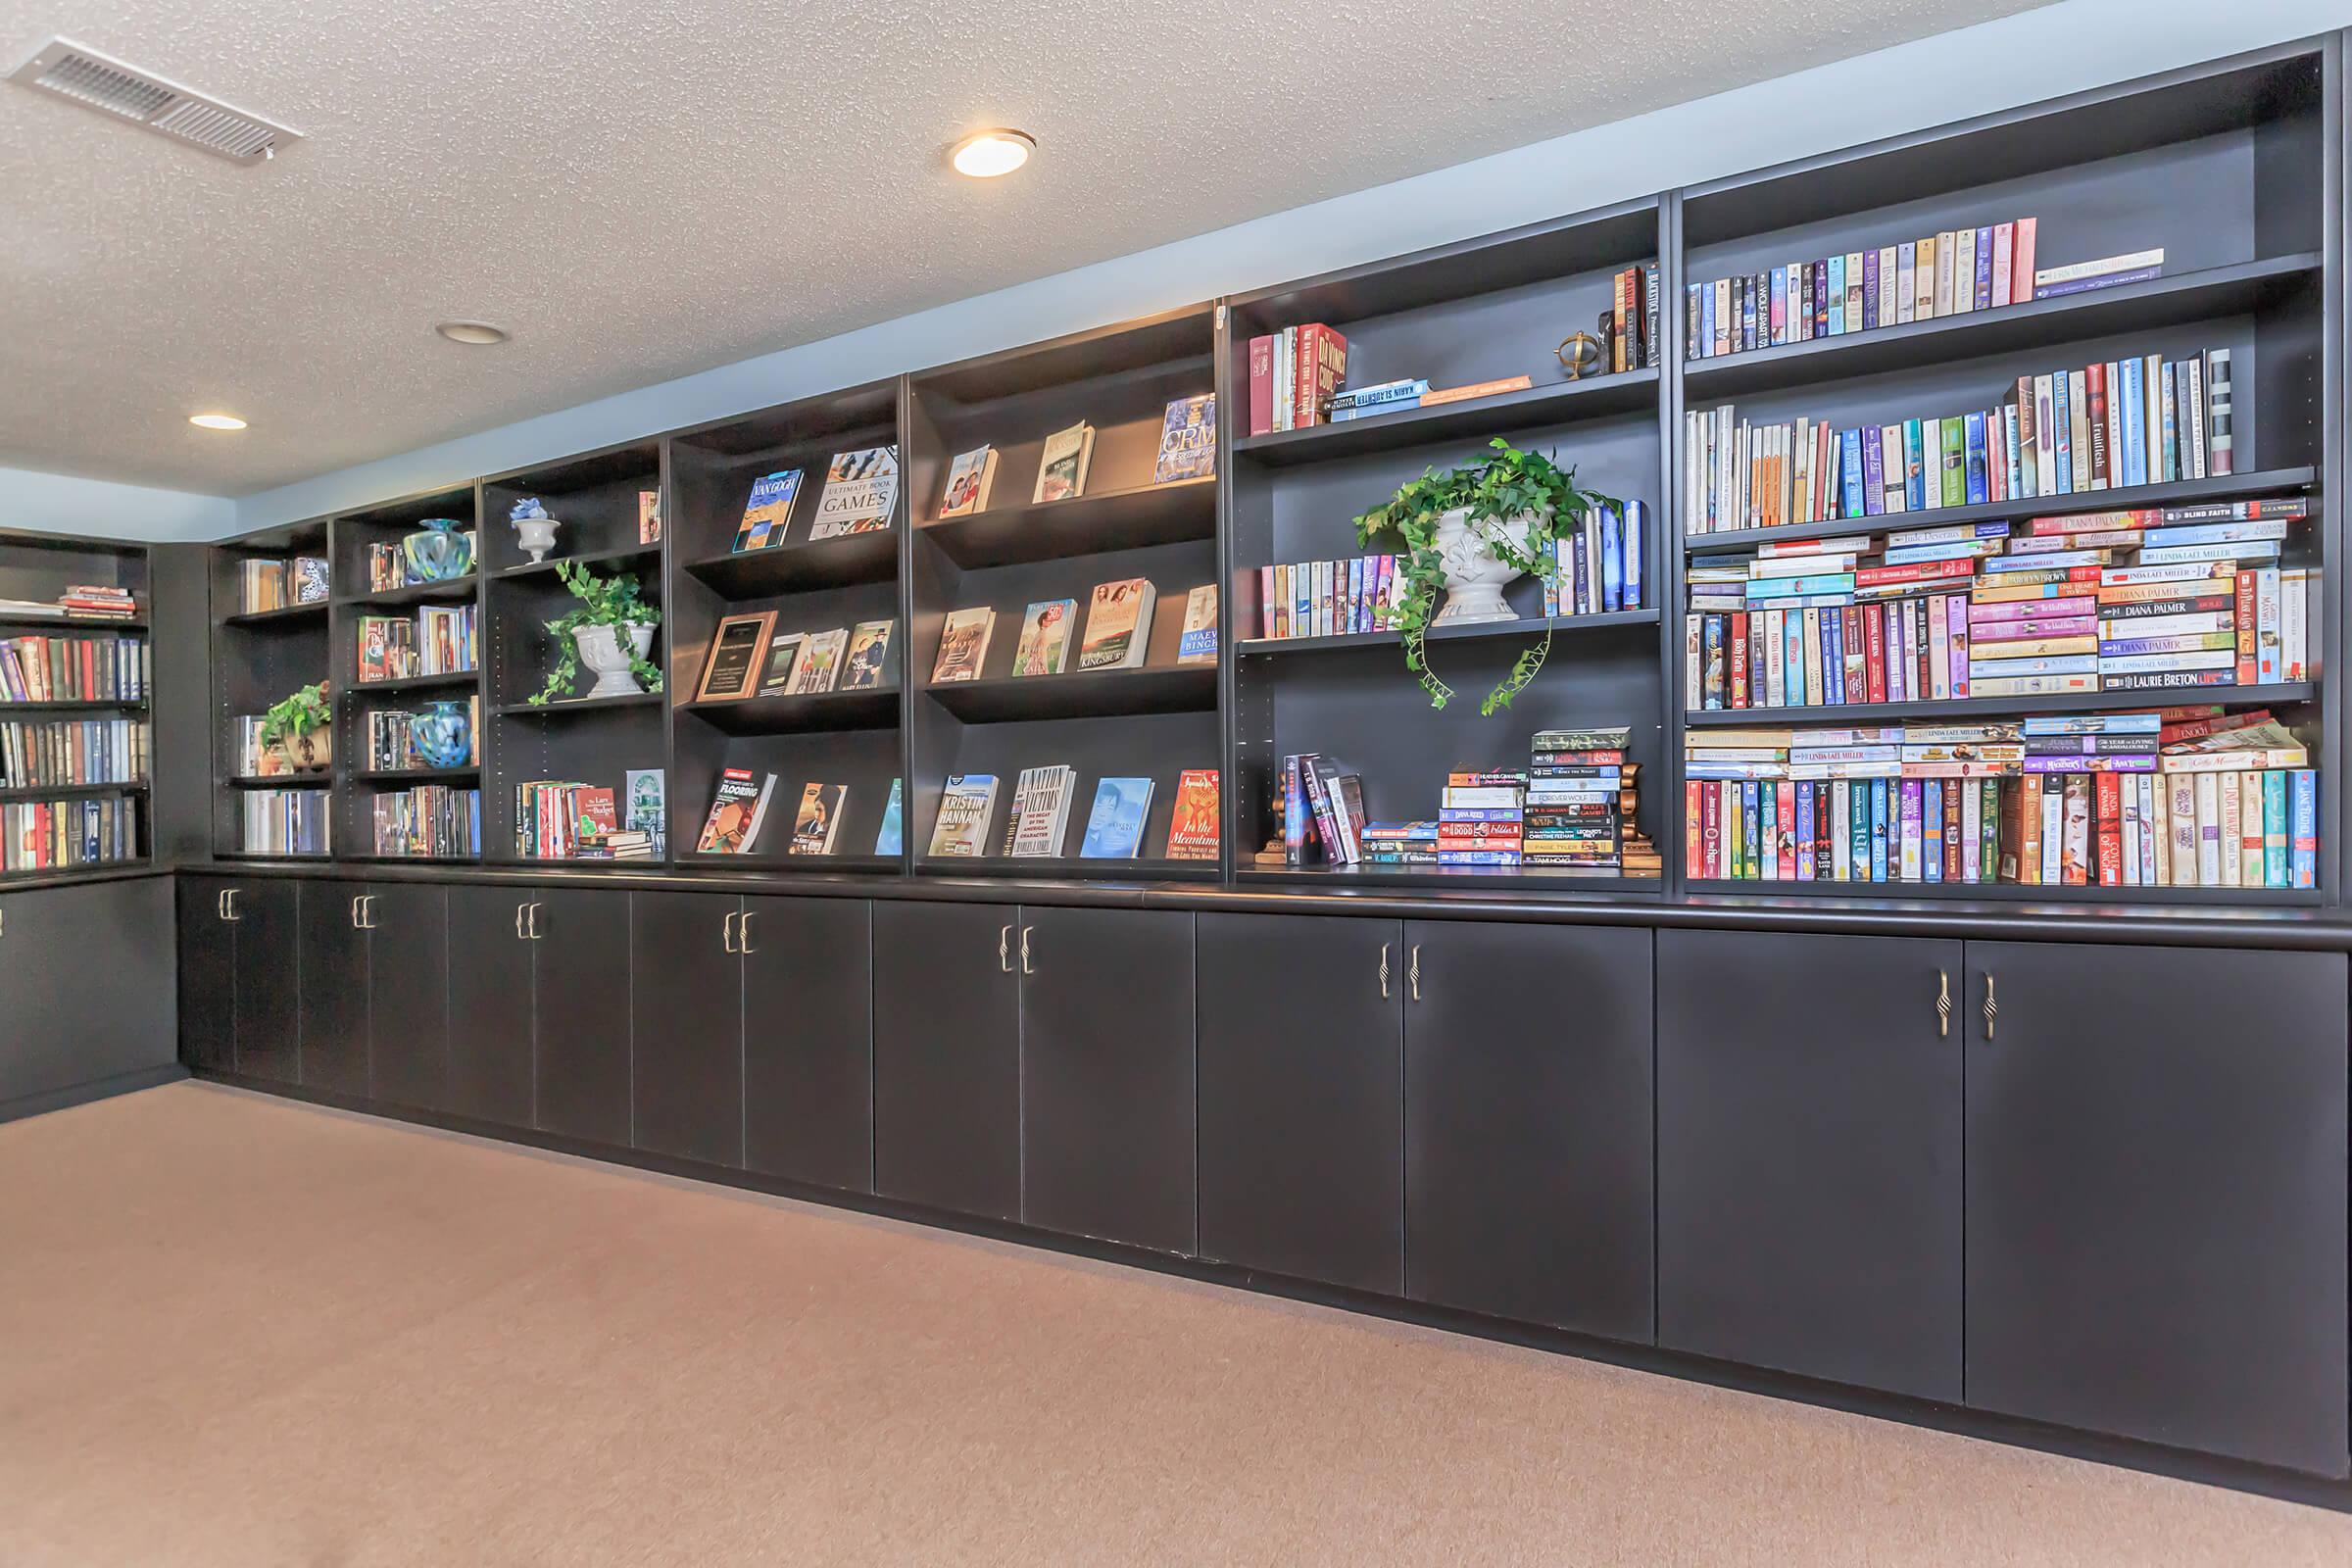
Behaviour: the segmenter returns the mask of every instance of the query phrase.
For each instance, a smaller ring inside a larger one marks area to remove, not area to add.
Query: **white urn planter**
[[[1441,626],[1519,618],[1505,601],[1504,588],[1526,572],[1496,556],[1492,542],[1499,538],[1520,554],[1528,554],[1535,515],[1527,513],[1510,519],[1481,519],[1474,524],[1469,508],[1450,510],[1441,515],[1436,535],[1446,591],[1446,603],[1431,624]]]
[[[535,517],[520,517],[512,519],[512,524],[515,531],[517,544],[534,564],[543,564],[549,551],[556,545],[559,519],[542,515]]]
[[[576,626],[572,632],[579,661],[597,679],[585,696],[589,699],[636,694],[644,691],[632,671],[630,652],[618,640],[615,627],[609,625]],[[637,659],[649,657],[655,627],[650,624],[632,624],[626,628]]]

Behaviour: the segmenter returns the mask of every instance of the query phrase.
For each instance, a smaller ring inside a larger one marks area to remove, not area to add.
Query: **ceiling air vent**
[[[301,134],[66,39],[54,37],[13,74],[12,79],[29,87],[51,92],[236,162],[255,163],[272,157],[279,147],[299,139]]]

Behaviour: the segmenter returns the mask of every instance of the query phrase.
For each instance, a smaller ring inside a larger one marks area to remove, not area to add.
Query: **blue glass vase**
[[[401,538],[401,553],[411,582],[436,582],[464,577],[472,569],[472,540],[460,531],[459,521],[449,518],[423,518],[420,530]]]
[[[463,701],[441,700],[426,704],[424,711],[414,718],[410,731],[411,744],[422,763],[433,768],[452,768],[466,765],[471,760],[471,722],[468,705]]]

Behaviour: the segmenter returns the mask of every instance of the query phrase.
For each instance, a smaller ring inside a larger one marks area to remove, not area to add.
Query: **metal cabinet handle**
[[[217,892],[216,908],[217,916],[223,921],[229,919],[228,908],[228,890],[224,888]]]
[[[225,892],[226,906],[226,917],[231,923],[241,921],[241,915],[237,912],[236,900],[239,890],[232,887]]]
[[[739,916],[737,912],[731,911],[724,916],[722,923],[722,946],[729,955],[739,954],[735,936],[735,927]]]
[[[1021,931],[1020,950],[1021,971],[1024,976],[1032,976],[1035,972],[1032,963],[1031,943],[1034,927],[1024,926]]]
[[[524,916],[528,902],[518,902],[515,907],[514,918],[514,935],[517,940],[527,940],[524,931]]]
[[[1938,970],[1938,995],[1935,1004],[1938,1018],[1938,1038],[1948,1038],[1951,1007],[1948,981],[1948,971]]]
[[[999,951],[1001,972],[1012,973],[1009,953],[1010,938],[1012,927],[1008,924],[1001,928]]]
[[[1418,1003],[1421,999],[1419,988],[1420,944],[1413,944],[1409,951],[1408,977],[1409,993],[1412,1001]]]
[[[370,931],[378,928],[373,916],[372,906],[377,895],[363,895],[361,911],[364,928]]]
[[[360,910],[361,899],[355,895],[351,901],[349,914],[351,926],[355,929],[363,929]]]
[[[1988,1042],[1993,1039],[1997,1006],[1995,996],[1994,975],[1987,970],[1984,976],[1984,997],[1983,1006],[1985,1037]]]
[[[1390,984],[1391,971],[1390,964],[1390,945],[1383,942],[1380,952],[1380,961],[1378,974],[1382,1000],[1389,1000],[1391,995]]]
[[[755,951],[752,945],[752,929],[751,922],[754,911],[746,909],[739,916],[737,931],[738,950],[744,956],[751,956]]]
[[[527,939],[533,941],[541,940],[543,934],[538,927],[539,914],[543,905],[534,901],[527,905]]]

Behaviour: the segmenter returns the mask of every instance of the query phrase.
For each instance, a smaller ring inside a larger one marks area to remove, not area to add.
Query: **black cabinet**
[[[534,1041],[534,944],[529,941],[527,925],[532,890],[457,883],[447,888],[448,953],[448,1065],[444,1107],[455,1114],[509,1127],[527,1128],[535,1126]]]
[[[302,1054],[298,1009],[299,933],[302,922],[301,889],[294,881],[246,878],[227,883],[225,909],[235,932],[234,1029],[236,1072],[264,1080],[292,1084],[301,1082]]]
[[[825,1187],[862,1192],[872,1188],[873,960],[871,913],[864,900],[754,896],[743,900],[738,941],[742,949],[743,1164],[751,1169]]]
[[[169,936],[175,911],[169,879],[143,878],[28,891],[0,897],[0,1114],[14,1102],[23,1109],[39,1109],[40,1101],[172,1066],[176,1057],[172,956]]]
[[[1403,1289],[1402,1058],[1402,928],[1394,920],[1210,912],[1196,916],[1199,1027],[1200,1250],[1207,1258],[1394,1296]]]
[[[370,1096],[393,1104],[427,1109],[445,1108],[448,1097],[449,1057],[448,1008],[449,999],[448,894],[442,886],[416,883],[384,883],[366,886],[361,913],[368,950]]]
[[[1008,1219],[1020,1214],[1020,1043],[1019,981],[1013,957],[1018,909],[1006,906],[888,901],[874,905],[873,1163],[876,1193],[949,1210]]]
[[[744,1101],[743,969],[737,947],[742,903],[731,894],[637,893],[630,895],[631,949],[632,1145],[640,1150],[727,1166],[742,1164]]]
[[[300,1081],[304,1086],[363,1098],[370,1094],[368,951],[361,905],[367,891],[360,883],[315,881],[300,884],[298,985],[301,1054]]]
[[[1964,976],[1959,942],[1865,937],[1668,930],[1657,932],[1657,1314],[1659,1343],[1677,1349],[1946,1401],[1961,1397],[1961,1037],[1958,1018],[1945,1022],[1936,1004],[1946,994],[1957,1006]]]
[[[581,1140],[625,1148],[631,1144],[630,896],[593,889],[544,887],[532,891],[524,911],[534,963],[535,1023],[533,1033],[537,1125],[541,1130]]]
[[[235,1027],[236,929],[227,911],[227,895],[233,884],[223,879],[183,875],[176,878],[179,1060],[191,1067],[226,1072],[235,1070]]]
[[[2347,965],[2340,955],[1970,942],[1967,999],[1967,1402],[1984,1408],[2340,1477],[2347,1473],[2346,1108]]]
[[[1630,1341],[1653,1338],[1652,1185],[1653,946],[1648,930],[1416,920],[1405,925],[1404,1122],[1406,1295],[1425,1301]]]
[[[1016,944],[1020,984],[1020,1105],[1023,1219],[1042,1228],[1179,1253],[1195,1251],[1196,1163],[1193,914],[1177,911],[1022,906]]]

